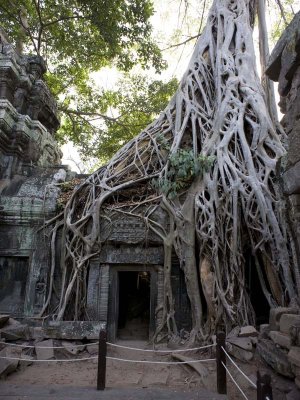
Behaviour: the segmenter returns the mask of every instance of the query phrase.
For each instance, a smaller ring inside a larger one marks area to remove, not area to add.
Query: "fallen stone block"
[[[229,343],[230,343],[240,348],[248,351],[252,351],[253,350],[253,346],[252,342],[250,338],[242,337],[232,337],[227,339]]]
[[[290,363],[298,367],[300,367],[300,347],[291,347],[291,348],[288,354],[288,359]]]
[[[45,337],[53,339],[79,340],[85,339],[92,340],[97,340],[99,337],[100,330],[106,329],[106,323],[93,321],[50,321],[47,326],[43,326],[43,333]]]
[[[290,392],[286,394],[286,400],[299,400],[300,398],[300,390],[297,388],[295,388],[290,391]]]
[[[281,318],[280,319],[280,331],[283,333],[289,334],[292,327],[294,325],[298,323],[300,323],[300,315],[288,314],[282,314]]]
[[[0,332],[1,332],[1,337],[9,341],[15,341],[21,339],[29,339],[31,335],[30,336],[30,331],[28,326],[27,325],[23,325],[18,323],[19,324],[9,324],[2,328]]]
[[[259,328],[259,333],[260,337],[265,338],[263,339],[268,339],[270,330],[270,325],[268,324],[261,324]]]
[[[240,337],[254,337],[258,336],[258,333],[255,327],[248,325],[250,326],[247,326],[241,327],[240,331],[238,335]]]
[[[227,338],[228,339],[233,337],[237,337],[240,332],[240,329],[242,329],[238,326],[234,328],[228,333]]]
[[[240,361],[247,362],[251,361],[254,355],[253,352],[245,350],[229,343],[227,345],[227,349],[228,353],[232,355],[234,357],[240,360]]]
[[[269,321],[270,325],[270,330],[272,331],[279,330],[280,326],[279,327],[279,322],[282,315],[283,314],[297,314],[297,310],[293,308],[282,307],[278,307],[276,308],[271,308],[270,313]]]
[[[269,336],[273,342],[281,347],[288,349],[290,349],[292,344],[291,343],[291,337],[287,334],[285,334],[279,331],[270,331],[269,334]]]
[[[286,354],[282,350],[278,349],[274,343],[271,340],[261,339],[257,346],[257,352],[266,362],[269,365],[277,372],[282,375],[290,378],[294,378],[294,373],[292,372],[291,365]]]
[[[0,358],[0,377],[4,377],[13,372],[17,369],[19,362],[18,360],[13,360],[8,358],[6,359]],[[0,351],[0,356],[3,357],[14,357],[6,350],[8,349],[4,349]]]
[[[61,344],[65,349],[68,353],[75,355],[76,355],[84,350],[86,346],[84,345],[77,344],[73,342],[67,341],[62,341]]]
[[[291,341],[293,346],[300,346],[300,323],[296,323],[291,326],[290,331]]]
[[[36,343],[35,347],[36,355],[38,360],[46,360],[50,359],[54,357],[53,341],[54,340],[50,339],[48,340],[47,340]]]
[[[5,326],[9,319],[9,315],[0,315],[0,329]]]

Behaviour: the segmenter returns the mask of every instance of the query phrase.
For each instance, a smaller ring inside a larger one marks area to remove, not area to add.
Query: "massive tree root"
[[[284,151],[269,115],[261,85],[256,72],[252,35],[255,7],[255,0],[214,0],[204,32],[199,39],[187,71],[176,94],[159,118],[119,151],[106,166],[93,173],[73,194],[64,211],[61,262],[62,284],[58,308],[55,313],[57,319],[63,319],[69,309],[77,319],[84,312],[86,289],[86,276],[90,258],[101,251],[106,231],[113,213],[125,213],[144,220],[148,228],[160,236],[164,243],[165,254],[163,303],[159,305],[160,321],[155,337],[163,331],[171,335],[177,334],[174,305],[171,284],[171,253],[174,248],[184,272],[192,313],[192,330],[189,338],[205,340],[220,324],[228,329],[238,324],[254,323],[255,315],[245,286],[246,252],[251,253],[256,266],[262,289],[270,305],[285,305],[299,296],[300,288],[297,270],[290,257],[282,204],[275,182],[276,163]],[[196,156],[214,157],[212,168],[188,182],[173,198],[153,184],[153,180],[170,179],[170,155],[177,154],[180,149],[192,150]],[[152,217],[159,206],[169,218],[168,230]]]

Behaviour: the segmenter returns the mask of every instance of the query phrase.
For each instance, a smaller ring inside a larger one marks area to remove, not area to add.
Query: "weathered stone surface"
[[[295,379],[295,383],[298,388],[300,389],[300,377],[296,377]],[[299,397],[298,398],[299,400]]]
[[[8,321],[9,319],[9,315],[0,315],[0,329],[5,326],[5,325]]]
[[[240,328],[241,329],[238,325],[237,327],[235,327],[228,333],[227,338],[228,340],[228,338],[237,337],[240,332]]]
[[[271,308],[270,311],[269,321],[270,327],[270,331],[273,331],[281,329],[280,328],[279,322],[282,315],[283,314],[297,314],[297,310],[296,310],[292,308],[282,307],[278,307],[276,308]]]
[[[236,346],[229,343],[227,345],[227,352],[236,358],[244,362],[248,362],[252,360],[253,356],[253,353],[250,351],[248,351]]]
[[[36,343],[35,347],[36,355],[38,360],[46,360],[50,359],[54,357],[53,341],[54,340],[50,339],[48,340],[47,340]]]
[[[290,392],[286,394],[286,400],[299,400],[300,398],[300,390],[297,388],[295,388],[290,391]]]
[[[8,325],[1,329],[1,336],[7,340],[9,341],[13,341],[21,339],[28,339],[30,336],[30,331],[28,326],[26,325],[19,324],[17,325]]]
[[[289,334],[292,326],[297,323],[300,323],[300,315],[287,314],[283,314],[280,319],[280,331],[283,333]]]
[[[18,360],[4,359],[0,358],[0,377],[4,377],[9,374],[13,372],[17,369],[19,361]],[[8,357],[12,356],[8,349],[6,348],[0,351],[0,356],[3,357]]]
[[[106,328],[106,324],[97,322],[89,321],[51,321],[48,325],[43,327],[43,332],[46,337],[54,339],[67,339],[71,340],[94,339],[98,339],[99,337],[100,330]]]
[[[253,350],[253,346],[252,342],[250,338],[242,337],[232,337],[227,339],[229,343],[230,343],[240,348],[248,351],[252,351]]]
[[[278,331],[270,331],[269,336],[275,344],[276,344],[284,348],[289,349],[291,348],[291,337],[287,334],[282,333]]]
[[[279,350],[271,340],[261,339],[257,346],[257,352],[266,362],[269,365],[276,371],[280,374],[290,378],[294,378],[294,375],[292,371],[290,363],[287,356],[283,351]]]
[[[62,341],[61,344],[65,349],[65,350],[71,354],[76,355],[85,349],[86,346],[78,343],[67,341]]]
[[[258,333],[255,327],[248,325],[250,326],[247,326],[241,327],[240,331],[238,335],[240,337],[250,337],[250,336],[254,337],[258,336]]]
[[[296,323],[292,325],[290,329],[290,333],[291,341],[293,346],[300,346],[300,323]]]
[[[299,194],[300,194],[300,178],[299,180],[300,174],[300,161],[293,166],[288,169],[283,175],[284,188],[284,192],[286,195]]]
[[[290,363],[298,367],[300,367],[300,347],[292,347],[289,352],[288,355],[288,359]]]

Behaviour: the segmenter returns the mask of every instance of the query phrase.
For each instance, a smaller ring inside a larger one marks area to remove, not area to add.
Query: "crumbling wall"
[[[284,116],[281,122],[287,135],[287,154],[281,162],[283,191],[287,202],[287,212],[291,230],[294,238],[295,248],[293,249],[299,265],[300,255],[300,12],[298,12],[279,40],[271,55],[266,73],[273,80],[278,82],[278,88],[281,99],[279,105]]]

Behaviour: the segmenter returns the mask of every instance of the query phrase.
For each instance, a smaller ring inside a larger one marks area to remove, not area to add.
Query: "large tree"
[[[174,305],[171,283],[171,251],[176,250],[184,274],[191,307],[193,324],[190,339],[206,339],[215,329],[216,325],[223,324],[228,329],[238,324],[254,323],[255,315],[246,287],[247,257],[251,257],[256,268],[262,290],[269,306],[286,305],[293,301],[299,301],[300,287],[299,270],[289,248],[291,241],[285,224],[283,207],[275,175],[276,164],[284,150],[277,132],[256,70],[252,33],[256,8],[256,0],[214,0],[205,28],[198,42],[186,72],[173,99],[157,119],[113,156],[107,165],[94,173],[73,193],[62,214],[57,217],[53,231],[54,237],[59,227],[63,226],[62,287],[57,319],[65,318],[67,310],[76,318],[84,314],[87,272],[90,257],[100,253],[104,242],[102,231],[108,227],[100,222],[108,221],[114,213],[124,213],[143,220],[148,228],[160,236],[164,244],[164,298],[158,309],[162,312],[161,325],[157,328],[156,337],[165,327],[170,335],[177,334]],[[154,217],[156,208],[162,208],[168,218],[168,225],[163,225]],[[43,312],[48,307],[52,292],[51,288]]]
[[[158,73],[166,66],[158,46],[153,40],[150,19],[154,12],[152,0],[135,0],[129,2],[122,0],[112,2],[96,0],[92,1],[78,0],[1,0],[0,5],[0,24],[20,52],[33,53],[43,56],[47,63],[48,69],[46,80],[53,94],[57,98],[62,127],[57,134],[57,140],[61,143],[71,140],[78,146],[84,158],[93,155],[104,159],[111,156],[117,142],[109,148],[106,144],[114,141],[111,132],[113,126],[118,131],[120,142],[130,139],[137,133],[135,125],[146,126],[157,111],[157,102],[163,102],[163,108],[175,90],[173,81],[165,84],[161,81],[148,79],[148,84],[138,85],[127,77],[125,87],[120,96],[120,89],[114,91],[102,89],[91,77],[92,72],[100,71],[102,67],[113,66],[119,71],[128,72],[136,63],[145,69],[153,68]],[[148,97],[148,104],[138,111],[131,106],[128,99],[135,97],[141,98],[142,93]],[[159,91],[153,91],[154,86],[159,86]]]

